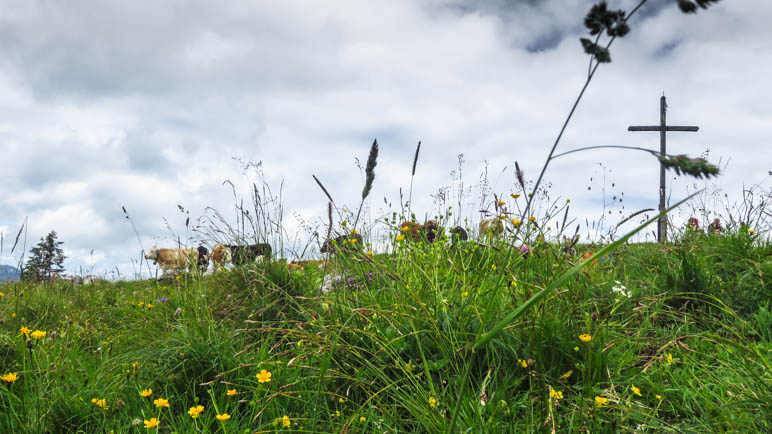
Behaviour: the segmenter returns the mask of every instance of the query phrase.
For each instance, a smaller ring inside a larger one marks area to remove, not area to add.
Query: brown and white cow
[[[151,259],[162,268],[164,275],[169,273],[174,274],[185,269],[192,271],[198,263],[198,257],[199,253],[197,249],[193,248],[159,248],[153,245],[145,255],[145,259]]]
[[[270,258],[272,254],[272,249],[269,243],[260,243],[253,245],[225,245],[217,243],[213,248],[211,256],[212,261],[215,267],[222,266],[227,263],[232,263],[237,266],[256,261],[259,258]]]

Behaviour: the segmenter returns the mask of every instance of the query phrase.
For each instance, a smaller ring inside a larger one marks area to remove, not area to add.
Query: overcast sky
[[[185,218],[194,224],[211,206],[233,224],[235,202],[251,203],[249,183],[260,180],[246,163],[257,163],[274,194],[281,192],[286,249],[300,250],[313,231],[325,232],[327,199],[311,177],[316,173],[340,208],[357,209],[363,182],[355,158],[365,163],[372,140],[378,138],[380,152],[366,225],[398,208],[400,187],[407,197],[416,143],[423,141],[413,188],[413,211],[420,217],[437,214],[436,193],[446,187],[469,188],[456,215],[479,219],[478,209],[492,206],[481,201],[480,179],[487,166],[489,192],[506,195],[517,190],[513,163],[518,160],[528,181],[535,178],[586,77],[588,62],[578,39],[586,34],[582,21],[592,2],[575,0],[444,0],[372,2],[354,1],[301,2],[297,1],[164,2],[3,0],[0,9],[0,231],[4,237],[1,264],[17,264],[21,250],[8,254],[19,227],[28,218],[27,250],[53,228],[64,243],[68,270],[133,272],[142,247],[173,245],[175,237],[186,238]],[[662,92],[668,97],[668,124],[700,126],[698,133],[669,133],[668,152],[698,157],[709,149],[708,160],[721,164],[724,174],[706,185],[729,195],[723,202],[738,201],[744,185],[770,190],[770,138],[772,134],[772,2],[754,0],[727,0],[694,15],[681,14],[674,0],[651,0],[631,21],[631,33],[611,46],[612,63],[599,67],[557,151],[592,145],[659,146],[658,133],[627,133],[628,125],[657,125]],[[597,221],[605,211],[610,224],[637,210],[657,207],[658,162],[646,153],[602,149],[573,154],[555,160],[547,172],[551,200],[571,200],[570,215],[582,223]],[[696,184],[692,179],[670,177],[673,202]],[[611,9],[631,9],[632,0],[610,0]]]

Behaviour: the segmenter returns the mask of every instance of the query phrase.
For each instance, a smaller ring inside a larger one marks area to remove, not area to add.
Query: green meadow
[[[624,244],[614,253],[596,258],[477,349],[473,344],[481,334],[599,248],[539,242],[531,245],[529,254],[509,253],[507,237],[430,243],[400,240],[397,224],[389,252],[337,254],[328,263],[291,267],[279,259],[218,272],[206,277],[190,274],[162,281],[100,282],[88,285],[19,283],[0,285],[0,361],[2,368],[0,427],[1,432],[390,432],[772,432],[772,245],[746,230],[715,236],[689,234],[669,244]],[[332,276],[332,291],[322,292],[323,275]]]

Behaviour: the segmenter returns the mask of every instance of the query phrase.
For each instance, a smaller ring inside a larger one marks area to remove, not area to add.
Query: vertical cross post
[[[666,113],[667,105],[664,93],[660,99],[660,125],[656,126],[629,126],[628,131],[660,131],[660,155],[666,155],[666,131],[681,131],[696,132],[700,128],[696,126],[666,126]],[[666,181],[665,166],[660,163],[659,211],[666,210]],[[667,219],[665,215],[662,215],[658,221],[657,242],[666,242],[667,238]]]

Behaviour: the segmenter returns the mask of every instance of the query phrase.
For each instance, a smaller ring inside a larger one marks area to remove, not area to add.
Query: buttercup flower
[[[191,417],[195,419],[196,418],[204,411],[204,407],[200,405],[196,405],[198,406],[192,407],[190,408],[188,412]]]
[[[282,426],[285,427],[289,427],[291,426],[291,422],[290,418],[286,415],[285,414],[282,418]]]
[[[148,396],[152,395],[152,389],[148,388],[149,389],[145,389],[141,390],[140,395],[143,397],[150,397]]]
[[[520,197],[520,194],[516,194],[514,193],[510,195],[513,199],[516,199]]]
[[[223,413],[225,414],[220,414],[216,415],[216,418],[220,421],[225,421],[230,419],[232,417],[227,413]]]
[[[46,331],[36,330],[29,335],[33,338],[37,340],[38,340],[46,336]]]
[[[258,379],[259,383],[263,383],[270,382],[271,380],[271,376],[272,376],[271,372],[264,369],[257,374],[256,375],[257,380]]]
[[[505,202],[503,200],[499,200],[498,203],[499,206],[504,206],[505,204]]]
[[[153,428],[158,426],[159,424],[159,420],[154,417],[149,420],[144,420],[144,427],[147,429]]]
[[[1,376],[0,375],[0,380],[4,381],[8,383],[12,383],[18,380],[18,375],[14,373],[8,373]]]
[[[661,395],[657,394],[655,396],[658,400],[662,400],[663,398]]]
[[[237,395],[237,389],[233,388],[235,389],[228,389],[226,393],[227,396],[233,396]]]
[[[366,421],[366,417],[362,416],[359,419],[360,422],[363,423]]]
[[[594,398],[596,406],[601,407],[606,406],[608,402],[608,399],[604,397],[598,396],[597,396]]]
[[[550,397],[553,398],[560,400],[558,399],[563,399],[563,395],[562,391],[557,391],[553,389],[550,389]]]
[[[668,365],[671,365],[673,363],[673,359],[672,354],[668,353],[667,353],[665,357],[666,357],[666,361]]]
[[[527,368],[528,366],[528,365],[527,361],[522,359],[518,359],[517,361],[519,365],[520,364],[522,368]]]
[[[534,216],[530,216],[528,219],[529,221],[534,222],[536,221],[536,218]]]
[[[432,397],[430,397],[429,400],[429,404],[431,408],[435,408],[437,406],[437,402],[436,398]]]
[[[155,399],[153,402],[156,407],[169,407],[169,403],[167,399],[163,398],[157,398],[159,399]]]
[[[639,388],[632,384],[631,389],[633,393],[634,394],[638,396],[642,396],[642,395]]]
[[[593,337],[589,334],[581,334],[580,336],[579,334],[579,339],[583,342],[589,342],[592,338]]]
[[[257,377],[257,381],[261,383],[269,383],[271,380],[271,371],[266,371],[265,369],[261,369],[260,372],[254,377]]]
[[[405,239],[404,235],[400,234],[396,236],[396,241],[403,241]]]

